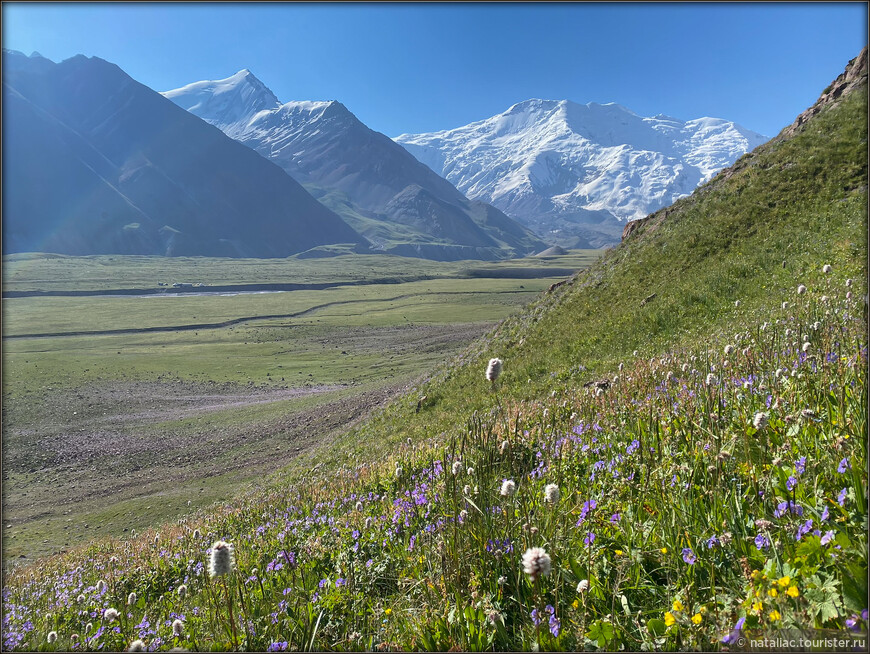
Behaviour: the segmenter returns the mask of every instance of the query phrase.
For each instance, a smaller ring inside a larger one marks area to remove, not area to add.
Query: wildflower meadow
[[[730,649],[743,634],[773,634],[782,629],[818,629],[867,634],[867,355],[864,286],[818,269],[794,286],[793,297],[739,315],[740,330],[719,331],[691,347],[658,352],[637,352],[609,371],[603,384],[556,383],[546,398],[524,401],[503,394],[500,385],[511,379],[511,358],[495,359],[478,373],[486,404],[459,419],[453,432],[397,446],[387,458],[333,471],[328,484],[282,486],[123,540],[112,539],[8,573],[4,587],[4,649],[50,651],[199,650],[633,650]]]

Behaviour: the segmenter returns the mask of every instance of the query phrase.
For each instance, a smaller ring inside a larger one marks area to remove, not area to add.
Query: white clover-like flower
[[[685,373],[689,370],[689,365],[688,363],[684,363],[681,367],[682,372]]]
[[[560,499],[561,494],[558,485],[554,484],[549,484],[545,486],[544,493],[545,501],[553,504],[557,503]]]
[[[491,382],[495,382],[501,374],[503,365],[503,361],[498,358],[491,358],[486,371],[486,379]]]
[[[709,386],[715,383],[716,379],[713,373],[709,373],[706,378],[705,383]]]
[[[724,354],[727,356],[731,355],[734,349],[734,345],[729,344],[725,346],[724,350]]]
[[[233,546],[229,543],[218,540],[212,547],[210,559],[209,571],[210,577],[224,576],[229,574],[233,571],[234,563]]]
[[[828,264],[825,264],[822,269],[823,272],[827,274],[828,273],[832,272],[832,266]]]
[[[184,583],[178,587],[177,592],[179,598],[184,599],[187,593],[187,587]]]
[[[459,514],[460,520],[464,522],[468,518],[468,514],[467,510],[463,509]]]
[[[144,642],[140,638],[131,643],[127,651],[132,652],[140,652],[145,651],[146,647]]]
[[[458,460],[453,462],[451,471],[454,476],[458,475],[461,471],[463,467],[463,465],[461,461]]]
[[[811,344],[808,340],[807,342],[804,342],[801,348],[804,353],[807,353],[811,348]]]
[[[782,306],[783,311],[784,310],[788,308],[788,302],[786,301],[784,301],[781,306]]]
[[[735,307],[739,307],[740,305],[740,300],[736,300],[735,303]]]
[[[468,467],[466,471],[467,475],[472,476],[475,474],[475,469],[472,467]]]
[[[853,280],[850,278],[848,278],[845,283],[845,284],[847,287],[851,287],[853,283]]]
[[[797,288],[797,294],[800,295],[806,293],[807,289],[803,284],[800,284]]]
[[[469,496],[467,495],[471,495],[471,490],[472,490],[470,485],[465,485],[463,488],[463,494]]]
[[[516,483],[512,480],[504,480],[501,487],[500,494],[506,497],[512,496],[516,491]]]
[[[582,579],[578,584],[576,589],[578,593],[583,593],[588,591],[590,585],[588,579]]]
[[[522,556],[523,571],[528,575],[533,582],[540,576],[547,576],[551,570],[551,561],[550,557],[543,548],[537,547],[528,549]]]
[[[96,585],[96,589],[97,593],[101,594],[106,591],[107,585],[105,581],[101,579],[100,581],[99,579]]]
[[[183,634],[184,627],[184,623],[179,619],[175,619],[172,624],[173,635],[180,638]]]
[[[403,472],[403,470],[401,466],[397,466],[395,470],[395,476],[398,478],[402,476]]]
[[[358,512],[362,512],[364,508],[362,501],[357,501],[355,507],[356,511]]]
[[[758,430],[762,430],[767,426],[768,422],[768,415],[763,412],[759,412],[754,416],[752,424]]]
[[[57,639],[58,635],[56,631],[50,631],[47,636],[47,642],[50,644],[54,643]]]
[[[135,605],[137,601],[137,596],[135,592],[131,592],[128,596],[127,601],[127,605],[130,606]]]
[[[500,445],[499,449],[502,455],[509,446],[509,444],[507,440],[504,440]]]
[[[119,613],[116,609],[112,608],[108,608],[104,611],[103,618],[108,624],[114,621],[119,617]]]

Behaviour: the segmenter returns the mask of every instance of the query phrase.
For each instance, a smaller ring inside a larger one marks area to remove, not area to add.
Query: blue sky
[[[867,3],[766,3],[386,4],[266,3],[262,4],[84,3],[4,3],[2,46],[29,53],[35,50],[56,62],[79,53],[111,60],[140,82],[162,92],[200,79],[219,79],[247,67],[283,100],[340,100],[367,125],[390,136],[452,128],[494,115],[527,98],[568,99],[577,102],[617,102],[642,115],[668,114],[685,120],[709,115],[731,120],[771,137],[810,104],[867,42]]]

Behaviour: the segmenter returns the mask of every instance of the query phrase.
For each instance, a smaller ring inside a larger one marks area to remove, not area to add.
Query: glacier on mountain
[[[514,105],[501,114],[459,128],[426,134],[404,134],[394,138],[420,161],[445,177],[469,197],[489,202],[546,238],[566,246],[603,245],[619,241],[623,222],[641,218],[685,195],[768,138],[726,120],[708,117],[685,121],[668,116],[643,117],[616,103],[601,104],[531,99]]]

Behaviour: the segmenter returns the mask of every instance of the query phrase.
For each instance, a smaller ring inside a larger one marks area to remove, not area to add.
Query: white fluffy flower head
[[[545,501],[552,504],[558,503],[561,496],[559,487],[555,484],[547,484],[544,490]]]
[[[506,497],[512,496],[516,490],[516,483],[512,480],[504,480],[501,487],[500,494]]]
[[[234,561],[233,546],[229,543],[222,541],[218,541],[212,546],[209,569],[210,577],[223,576],[230,574],[234,567]]]
[[[537,547],[528,549],[522,556],[523,571],[528,575],[533,582],[540,576],[547,576],[551,570],[551,559],[544,549]]]
[[[491,358],[486,371],[486,379],[491,382],[495,382],[501,374],[503,365],[503,361],[498,358]]]

